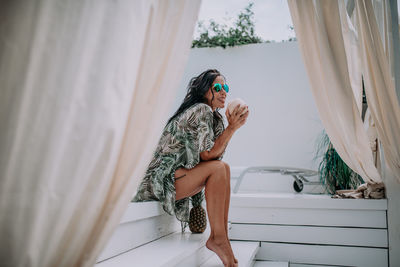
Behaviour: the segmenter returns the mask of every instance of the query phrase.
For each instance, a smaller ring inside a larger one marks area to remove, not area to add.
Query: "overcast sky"
[[[212,19],[219,23],[223,23],[229,26],[233,25],[234,21],[235,21],[239,12],[244,10],[244,9],[250,2],[254,3],[253,8],[256,34],[265,40],[273,40],[279,42],[295,35],[288,27],[289,25],[293,25],[286,0],[255,0],[251,1],[247,0],[202,0],[199,16],[199,20],[207,22]],[[194,36],[197,37],[198,33],[196,29]]]
[[[199,20],[203,20],[207,23],[210,19],[212,19],[219,23],[227,24],[228,26],[232,26],[237,17],[238,13],[243,10],[250,2],[254,3],[253,8],[256,34],[265,40],[273,40],[280,43],[282,40],[286,40],[290,37],[294,37],[295,33],[288,28],[288,25],[293,25],[287,3],[287,0],[206,0],[202,0],[199,16]],[[193,37],[198,37],[197,26]],[[398,0],[398,8],[400,0]]]

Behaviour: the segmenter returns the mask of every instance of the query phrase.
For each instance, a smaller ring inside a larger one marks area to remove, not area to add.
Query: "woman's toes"
[[[214,240],[213,238],[209,238],[209,239],[206,243],[206,247],[211,250],[215,252],[219,257],[223,263],[225,265],[223,266],[234,267],[235,263],[232,251],[228,242],[227,241],[222,239],[218,240]]]

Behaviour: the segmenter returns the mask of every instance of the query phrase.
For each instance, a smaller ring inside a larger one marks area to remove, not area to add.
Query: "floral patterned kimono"
[[[182,167],[190,169],[196,166],[200,161],[200,153],[207,150],[208,152],[214,145],[214,140],[224,131],[224,125],[222,120],[214,119],[213,113],[210,105],[199,103],[190,107],[172,120],[165,127],[163,132],[148,168],[135,196],[132,201],[136,202],[156,200],[162,202],[163,207],[166,212],[171,215],[175,214],[176,218],[182,222],[189,222],[189,198],[184,198],[175,202],[175,189],[174,182],[176,170]],[[199,197],[204,193],[202,191],[191,198]],[[217,159],[222,160],[222,156]]]

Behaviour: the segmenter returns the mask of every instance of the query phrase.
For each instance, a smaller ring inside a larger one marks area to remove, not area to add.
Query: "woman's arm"
[[[228,125],[226,129],[218,136],[214,143],[213,148],[209,151],[204,151],[200,153],[201,160],[205,161],[217,159],[222,155],[226,148],[235,131],[241,127],[245,123],[249,113],[248,109],[247,112],[241,116],[239,115],[248,107],[241,107],[237,106],[230,115],[227,108],[225,113],[228,120]]]

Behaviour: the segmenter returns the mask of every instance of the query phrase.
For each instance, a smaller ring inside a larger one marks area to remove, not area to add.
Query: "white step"
[[[289,261],[291,266],[292,263],[311,264],[322,266],[326,265],[347,266],[378,267],[388,267],[388,250],[380,248],[357,247],[343,246],[317,245],[306,244],[263,242],[261,242],[261,246],[256,256],[257,260]]]
[[[256,261],[253,267],[289,267],[289,262],[285,262],[279,261],[281,262],[275,261]],[[292,267],[291,265],[290,267]]]
[[[159,202],[152,202],[130,203],[123,217],[106,246],[97,260],[99,262],[133,249],[134,248],[175,232],[180,231],[180,225],[175,217],[165,213]]]
[[[316,266],[321,267],[338,267],[338,265],[322,265],[308,264],[304,264],[290,263],[290,267],[318,267]],[[342,267],[353,267],[351,266],[339,266]]]
[[[333,198],[329,195],[325,194],[313,194],[295,193],[273,192],[268,192],[264,193],[239,193],[231,195],[231,205],[239,207],[249,207],[292,208],[323,209],[334,210],[338,209],[349,210],[387,210],[387,199],[347,199]]]
[[[205,244],[209,236],[209,231],[202,234],[180,233],[180,232],[171,234],[117,256],[101,262],[96,265],[96,267],[129,267],[134,266],[147,267],[195,266],[199,266],[212,256],[211,252],[207,251]]]
[[[328,195],[295,194],[287,193],[266,193],[264,194],[232,194],[230,206],[229,219],[232,223],[278,224],[293,225],[337,226],[348,227],[354,227],[387,228],[386,214],[387,208],[387,199],[338,199],[332,198]]]
[[[387,229],[365,228],[358,228],[318,226],[286,225],[260,224],[241,224],[231,223],[231,227],[229,231],[230,238],[234,240],[260,241],[277,242],[284,242],[310,244],[343,245],[341,246],[358,246],[384,248],[388,247],[388,238]]]
[[[235,241],[231,241],[232,250],[234,251],[235,256],[238,260],[239,266],[244,267],[251,267],[253,264],[254,258],[259,248],[259,242],[253,242]],[[222,267],[224,266],[218,256],[214,253],[214,254],[211,258],[201,265],[201,267]]]
[[[261,246],[256,256],[256,260],[265,261],[279,261],[290,262],[291,267],[294,263],[298,266],[330,266],[334,265],[343,266],[383,267],[388,266],[388,242],[386,214],[387,210],[387,199],[335,199],[327,195],[296,194],[282,193],[268,193],[261,194],[232,194],[229,220],[231,224],[229,235],[231,239],[245,241],[261,241]]]

